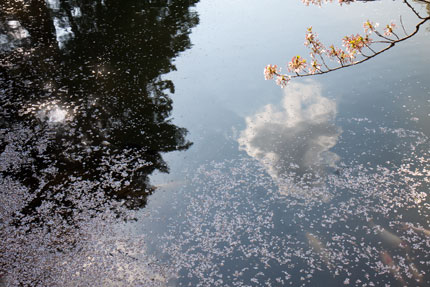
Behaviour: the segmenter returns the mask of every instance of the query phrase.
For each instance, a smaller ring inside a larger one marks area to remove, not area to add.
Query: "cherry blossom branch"
[[[288,84],[291,79],[296,78],[324,74],[363,63],[390,49],[400,42],[407,40],[417,34],[421,26],[426,22],[430,20],[430,16],[426,17],[421,17],[414,9],[414,13],[422,20],[415,26],[415,30],[408,35],[401,19],[401,23],[405,36],[400,38],[394,31],[396,25],[392,22],[386,25],[383,34],[377,30],[378,24],[367,20],[363,25],[365,34],[363,36],[358,34],[344,37],[343,42],[344,49],[338,48],[333,45],[327,48],[320,42],[316,34],[312,31],[312,27],[308,27],[305,39],[305,46],[309,48],[311,60],[309,67],[307,60],[298,55],[293,57],[288,64],[288,73],[281,73],[281,69],[276,65],[267,65],[264,70],[265,79],[267,80],[276,78],[277,85],[284,87]],[[376,43],[389,45],[379,50],[372,48],[371,45]],[[337,66],[331,67],[327,64],[326,59],[337,61]],[[374,41],[369,37],[372,33],[384,40]],[[322,2],[320,1],[306,1],[313,4]],[[420,0],[420,2],[429,3],[427,0]],[[410,6],[407,0],[403,1]],[[366,54],[370,51],[370,55]],[[356,58],[361,57],[361,59]]]

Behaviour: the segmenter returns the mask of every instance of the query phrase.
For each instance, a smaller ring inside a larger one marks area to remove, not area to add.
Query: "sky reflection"
[[[0,71],[1,111],[4,116],[0,131],[0,218],[4,224],[0,276],[7,276],[11,286],[57,286],[236,286],[391,286],[429,284],[430,240],[429,156],[427,60],[425,48],[430,38],[423,33],[376,59],[360,66],[316,78],[320,82],[293,83],[283,95],[279,88],[263,79],[262,70],[267,63],[285,63],[286,57],[307,51],[302,44],[306,28],[312,23],[326,42],[339,41],[344,34],[361,31],[362,21],[368,18],[382,23],[400,15],[396,10],[403,2],[374,1],[345,6],[306,7],[299,1],[274,1],[269,5],[260,1],[203,1],[197,5],[198,18],[190,1],[129,1],[125,2],[43,0],[27,2],[43,6],[30,15],[20,13],[3,19],[18,19],[31,36],[21,41],[6,39],[16,50],[5,55],[5,71]],[[58,32],[72,31],[59,50]],[[405,27],[412,23],[403,12]],[[155,187],[153,173],[161,174]]]

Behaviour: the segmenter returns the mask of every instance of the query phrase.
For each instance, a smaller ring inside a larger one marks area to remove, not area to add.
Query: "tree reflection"
[[[100,279],[100,271],[95,263],[84,263],[95,257],[99,258],[98,264],[109,264],[111,273],[102,276],[108,285],[112,278],[119,279],[123,265],[135,266],[134,277],[122,280],[136,286],[145,286],[165,277],[145,255],[139,255],[146,265],[128,255],[126,248],[143,250],[142,240],[128,242],[122,237],[118,239],[111,228],[116,219],[127,211],[145,206],[148,195],[154,190],[149,181],[149,175],[156,170],[168,173],[168,167],[162,156],[163,153],[190,148],[191,143],[186,139],[187,130],[174,125],[171,120],[173,83],[161,76],[175,69],[173,59],[191,46],[189,38],[190,29],[199,23],[197,14],[189,9],[198,1],[145,1],[131,0],[121,1],[33,0],[29,1],[1,1],[0,6],[0,139],[0,223],[0,235],[4,239],[0,247],[0,285],[4,275],[10,286],[53,286],[61,282],[93,282]],[[122,243],[119,251],[118,240]]]
[[[1,6],[1,96],[1,134],[2,180],[11,179],[26,187],[33,196],[17,212],[23,216],[31,214],[46,201],[55,202],[54,211],[78,207],[69,200],[65,190],[80,188],[92,192],[101,192],[124,203],[130,208],[144,207],[148,195],[153,190],[147,178],[155,169],[166,173],[168,169],[161,153],[186,149],[192,144],[185,139],[187,131],[174,125],[169,117],[172,109],[172,101],[169,94],[174,92],[174,86],[171,81],[163,79],[162,75],[176,69],[172,61],[180,52],[190,48],[189,32],[198,22],[197,14],[189,10],[197,1],[165,1],[156,5],[148,1],[53,1],[35,0],[31,1],[2,1]]]

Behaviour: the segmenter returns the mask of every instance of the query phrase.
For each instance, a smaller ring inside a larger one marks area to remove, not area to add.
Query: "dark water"
[[[154,191],[147,177],[156,170],[167,172],[169,168],[163,158],[163,153],[187,149],[193,144],[186,138],[187,130],[174,124],[170,118],[173,102],[171,96],[175,89],[174,82],[161,77],[176,68],[173,61],[180,53],[191,47],[189,32],[198,22],[197,14],[189,9],[196,1],[154,2],[147,1],[76,1],[62,1],[47,3],[42,1],[3,1],[1,7],[1,116],[1,179],[5,200],[2,212],[3,224],[15,225],[20,235],[28,238],[27,233],[41,232],[40,237],[47,237],[56,232],[41,249],[51,252],[63,251],[70,246],[55,246],[54,241],[63,241],[62,236],[71,230],[76,231],[84,218],[91,218],[106,210],[112,200],[130,209],[143,208],[146,204],[148,195]],[[14,244],[6,247],[2,261],[9,269],[12,264],[21,264],[23,270],[35,259],[19,257],[13,250],[19,246],[16,236],[9,239]],[[39,282],[39,275],[31,275],[29,281]],[[5,225],[3,236],[9,236]],[[19,278],[22,271],[13,270]]]
[[[0,34],[1,166],[1,277],[11,286],[215,286],[430,286],[429,165],[430,136],[429,25],[424,23],[418,34],[367,63],[307,80],[294,80],[284,91],[262,77],[265,64],[283,65],[294,55],[308,53],[303,45],[305,30],[310,24],[325,42],[339,42],[343,35],[362,32],[362,23],[369,18],[383,26],[401,15],[406,30],[411,32],[419,20],[405,2],[374,1],[340,6],[336,3],[307,7],[299,1],[216,1],[58,1],[2,2]],[[414,2],[410,4],[425,18],[428,7]]]

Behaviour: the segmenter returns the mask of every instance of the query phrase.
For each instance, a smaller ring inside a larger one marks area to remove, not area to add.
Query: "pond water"
[[[284,66],[293,56],[309,54],[303,43],[306,30],[311,25],[323,42],[340,45],[343,36],[362,32],[363,22],[369,19],[383,26],[395,20],[398,33],[412,32],[421,17],[429,17],[430,3],[393,1],[361,1],[348,4],[328,3],[307,6],[300,1],[210,0],[194,1],[92,1],[41,0],[0,3],[0,112],[0,181],[1,185],[0,212],[1,231],[0,281],[8,286],[430,286],[430,200],[428,196],[430,177],[430,82],[429,74],[430,20],[423,24],[416,35],[364,63],[327,74],[293,79],[284,89],[264,79],[263,70],[268,63]]]

